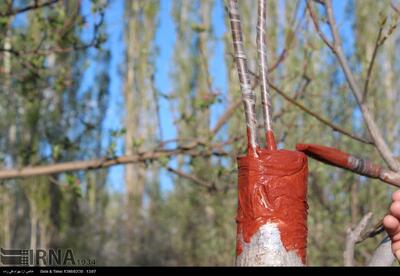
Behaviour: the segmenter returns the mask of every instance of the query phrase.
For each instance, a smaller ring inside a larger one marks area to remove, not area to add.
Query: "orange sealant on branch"
[[[266,143],[266,148],[261,148],[257,142],[257,127],[255,102],[257,98],[251,88],[246,56],[244,50],[241,23],[237,0],[228,0],[228,12],[231,28],[234,53],[237,71],[241,89],[246,121],[248,144],[247,155],[238,158],[238,189],[237,238],[236,265],[241,266],[270,265],[293,266],[300,266],[306,264],[307,224],[307,205],[306,201],[307,187],[307,156],[300,152],[285,150],[277,150],[274,134],[273,135],[270,107],[267,59],[267,50],[265,38],[266,11],[267,5],[265,0],[258,0],[257,44],[259,63],[260,90],[262,102]]]
[[[243,265],[251,263],[253,265],[302,265],[306,263],[307,225],[307,205],[306,201],[308,168],[307,163],[307,157],[301,152],[285,150],[271,150],[257,148],[257,155],[250,153],[237,159],[239,172],[238,179],[238,191],[237,234],[237,265]]]

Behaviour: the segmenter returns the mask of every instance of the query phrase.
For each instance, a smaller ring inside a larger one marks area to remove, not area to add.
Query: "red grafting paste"
[[[313,144],[297,144],[296,147],[297,150],[303,152],[309,156],[315,159],[325,163],[337,166],[344,168],[349,168],[348,162],[350,155],[339,150],[335,148],[322,146]]]
[[[313,144],[297,144],[296,149],[300,151],[313,158],[325,163],[349,170],[355,172],[359,174],[377,178],[380,176],[381,170],[380,166],[372,163],[368,160],[356,157],[332,147],[327,147],[319,145]]]
[[[252,237],[263,224],[270,223],[277,223],[281,235],[281,239],[286,250],[295,250],[305,265],[306,259],[307,227],[307,210],[308,208],[306,200],[307,188],[307,176],[308,172],[307,157],[302,153],[297,151],[281,150],[270,151],[266,149],[256,148],[257,155],[250,148],[247,155],[237,159],[238,163],[238,210],[236,219],[237,225],[237,242],[236,255],[240,255],[243,249],[241,239],[248,244]]]
[[[266,133],[267,149],[270,150],[274,150],[278,149],[276,147],[276,143],[274,135],[272,131],[267,131]]]

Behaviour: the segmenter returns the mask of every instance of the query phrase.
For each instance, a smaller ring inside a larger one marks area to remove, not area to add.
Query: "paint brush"
[[[296,149],[303,152],[312,158],[330,165],[349,170],[360,175],[366,176],[371,178],[375,178],[379,179],[384,182],[397,187],[400,187],[400,174],[384,168],[366,159],[357,157],[339,150],[335,148],[329,147],[313,144],[297,144]]]

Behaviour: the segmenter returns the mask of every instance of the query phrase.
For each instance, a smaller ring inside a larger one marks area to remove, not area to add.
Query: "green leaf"
[[[195,32],[200,33],[206,31],[207,29],[208,28],[204,25],[193,23],[192,22],[191,29]]]

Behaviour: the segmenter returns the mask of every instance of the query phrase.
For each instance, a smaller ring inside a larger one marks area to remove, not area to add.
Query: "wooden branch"
[[[271,106],[270,97],[270,90],[268,77],[267,58],[266,35],[265,31],[266,19],[266,0],[258,0],[257,33],[257,39],[256,37],[259,65],[260,90],[262,106],[264,123],[264,130],[266,134],[266,147],[270,150],[276,150],[276,145],[273,133],[272,127],[272,123],[270,107]]]
[[[214,135],[218,133],[219,131],[228,120],[229,120],[240,105],[242,101],[241,99],[237,99],[235,102],[230,105],[220,117],[214,127],[212,128],[211,133]]]
[[[8,179],[23,178],[34,176],[54,174],[74,171],[100,169],[117,165],[142,162],[153,161],[161,158],[170,157],[183,154],[193,156],[208,156],[212,155],[219,156],[226,156],[228,153],[218,149],[219,145],[216,145],[215,150],[201,150],[196,148],[200,145],[198,143],[194,143],[189,146],[182,146],[175,149],[168,150],[166,149],[161,149],[152,151],[142,152],[136,154],[116,157],[82,161],[76,161],[47,165],[25,167],[18,169],[9,169],[0,171],[0,180]]]
[[[332,51],[338,60],[351,90],[360,108],[369,133],[370,134],[379,153],[390,169],[396,172],[400,172],[400,164],[394,157],[389,147],[383,137],[367,105],[363,100],[364,95],[359,87],[351,70],[346,57],[343,52],[341,39],[338,31],[332,9],[332,4],[330,0],[326,0],[324,5],[326,9],[328,23],[333,39],[333,44],[328,41],[318,30],[318,22],[313,20],[317,31],[324,42]],[[376,265],[381,266],[389,266],[393,263],[394,259],[390,246],[390,240],[386,239],[377,247],[368,265],[372,266]],[[311,2],[307,1],[308,6],[311,6]],[[314,16],[310,13],[312,18]]]
[[[15,10],[8,10],[10,11],[0,13],[0,17],[7,17],[15,15],[26,12],[32,10],[41,8],[52,5],[60,1],[58,0],[52,0],[41,3],[38,3],[38,1],[34,1],[34,4],[29,5]]]
[[[98,35],[100,28],[104,23],[104,19],[105,15],[104,12],[101,12],[99,21],[94,25],[93,36],[89,42],[78,45],[72,45],[74,46],[64,48],[58,45],[42,50],[40,49],[43,43],[43,40],[39,42],[36,46],[21,50],[17,50],[10,48],[11,49],[0,48],[0,52],[8,52],[14,55],[19,58],[32,55],[35,56],[47,56],[51,54],[63,54],[68,53],[74,51],[79,51],[86,50],[99,44]],[[63,26],[62,30],[57,31],[62,34],[65,33],[69,26]],[[66,24],[72,26],[72,18],[76,17],[76,14],[71,16],[70,23]]]
[[[325,44],[333,51],[335,51],[334,47],[332,44],[321,30],[319,25],[317,16],[316,15],[312,5],[311,0],[307,0],[307,8],[309,11],[310,16],[313,22],[315,28],[318,34]]]
[[[285,99],[292,104],[296,106],[322,123],[326,125],[335,131],[337,131],[353,139],[363,143],[373,145],[373,142],[353,134],[346,130],[334,124],[333,123],[317,114],[316,112],[312,111],[291,97],[276,86],[274,84],[270,83],[270,87],[274,90]]]
[[[215,125],[211,130],[211,134],[215,134],[219,132],[226,122],[228,121],[239,106],[241,102],[241,99],[238,99],[232,103],[225,111],[220,117]],[[277,69],[280,64],[284,62],[284,61],[287,56],[290,49],[291,43],[294,39],[290,39],[288,43],[284,49],[281,52],[279,56],[273,65],[268,68],[267,69],[267,74],[272,72]],[[254,82],[252,85],[252,90],[256,89],[259,84],[259,76],[250,70],[249,69],[249,74],[253,75],[255,78],[254,77]],[[300,25],[299,23],[295,28],[297,30]],[[235,55],[231,54],[233,59],[235,58]],[[308,84],[309,80],[307,83]]]
[[[324,0],[313,0],[314,2],[321,5],[325,5]]]
[[[356,242],[358,241],[362,233],[370,221],[372,217],[372,212],[370,212],[363,216],[361,220],[357,225],[353,231],[350,227],[347,230],[345,249],[343,256],[344,258],[344,266],[354,266],[354,250]]]
[[[363,93],[362,102],[365,102],[368,92],[369,88],[369,84],[372,73],[373,66],[374,66],[378,51],[379,47],[384,44],[381,43],[381,38],[384,24],[381,24],[378,33],[374,48],[372,55],[367,71],[366,79],[365,81]]]
[[[396,6],[395,6],[393,2],[391,2],[391,7],[399,16],[400,14],[400,8]]]
[[[225,111],[220,117],[214,127],[212,129],[210,133],[214,135],[218,133],[219,131],[224,125],[232,116],[242,101],[241,99],[238,99],[232,103]],[[277,69],[279,65],[283,62],[287,54],[287,49],[285,48],[281,53],[281,54],[275,63],[269,68],[268,69],[268,73],[270,73]],[[249,74],[255,76],[254,82],[252,85],[252,90],[254,90],[259,84],[259,79],[258,75],[255,74],[249,70]],[[234,55],[231,56],[234,58]]]
[[[185,178],[202,187],[205,188],[210,191],[215,189],[215,187],[213,184],[203,180],[191,174],[188,174],[180,170],[178,170],[169,166],[165,168],[169,171],[179,176],[180,177]]]
[[[333,130],[339,132],[344,135],[350,138],[365,144],[373,145],[373,142],[364,138],[358,136],[334,124],[328,120],[322,117],[315,112],[314,112],[303,105],[295,99],[291,97],[276,86],[270,82],[270,87],[274,90],[286,100],[292,104],[296,106],[306,113],[329,127]],[[238,100],[230,105],[219,119],[211,131],[211,133],[216,134],[222,127],[232,116],[238,106],[240,105],[241,101],[239,98]]]
[[[368,130],[371,136],[378,151],[384,160],[392,170],[396,171],[400,171],[400,163],[396,160],[392,154],[392,152],[385,141],[366,103],[363,102],[363,94],[357,83],[348,63],[347,59],[343,52],[341,39],[339,35],[337,27],[336,22],[333,15],[332,4],[330,0],[325,0],[325,6],[327,14],[328,23],[333,37],[333,49],[332,51],[338,59],[351,90],[353,93],[359,106]]]
[[[244,107],[248,136],[249,143],[249,147],[255,153],[257,145],[257,141],[256,134],[257,128],[256,111],[255,107],[256,97],[254,92],[251,87],[250,79],[248,71],[247,58],[244,50],[241,23],[237,0],[228,0],[228,11],[231,28],[232,39],[234,51],[237,70],[242,94],[242,99]]]

